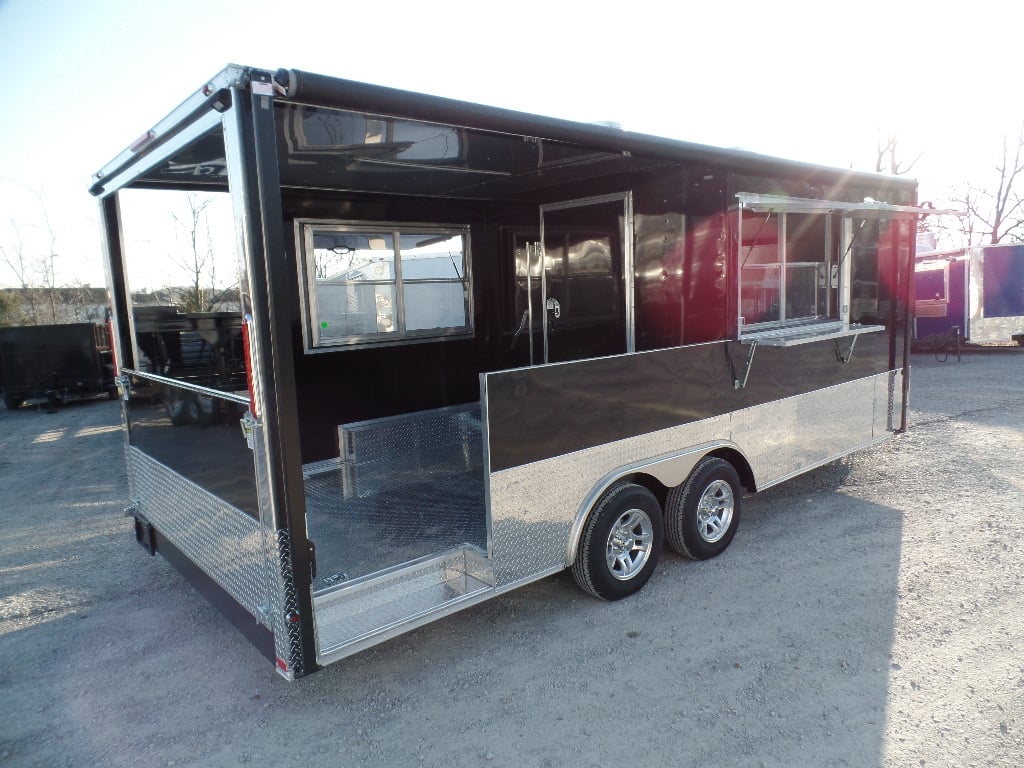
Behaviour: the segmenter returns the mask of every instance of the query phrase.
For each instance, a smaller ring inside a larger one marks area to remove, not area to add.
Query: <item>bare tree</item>
[[[39,263],[39,271],[41,279],[41,286],[44,290],[47,304],[49,309],[49,322],[54,324],[58,322],[56,269],[56,249],[57,237],[50,220],[46,206],[42,199],[41,194],[37,193],[39,200],[43,221],[48,239],[48,246],[40,256]]]
[[[10,241],[6,244],[0,244],[0,255],[11,271],[18,283],[22,298],[22,309],[19,314],[30,324],[38,324],[38,319],[35,298],[35,292],[31,290],[34,277],[33,272],[17,222],[12,219],[10,223]]]
[[[962,223],[962,232],[970,245],[981,239],[993,245],[1002,242],[1024,242],[1024,202],[1021,185],[1024,181],[1024,122],[1022,122],[1015,137],[1004,133],[1001,157],[993,167],[995,173],[993,186],[965,183],[954,198],[954,202],[963,208],[967,214]]]
[[[169,259],[188,277],[187,285],[169,289],[175,295],[175,303],[186,312],[206,312],[218,309],[237,294],[237,286],[218,287],[217,282],[216,262],[209,226],[207,210],[214,200],[207,198],[203,199],[194,193],[187,193],[188,211],[184,217],[172,212],[178,236],[185,239],[186,251]]]
[[[0,257],[13,276],[17,284],[16,292],[5,292],[4,323],[27,325],[55,324],[98,319],[95,293],[78,283],[68,286],[59,286],[57,268],[58,253],[57,249],[58,237],[42,194],[38,191],[29,189],[39,206],[39,219],[26,223],[12,218],[5,232],[0,235]],[[25,226],[36,231],[34,237],[27,237],[33,244],[27,245]]]
[[[902,160],[898,158],[899,144],[899,137],[895,134],[890,134],[885,139],[884,144],[880,136],[877,143],[877,148],[875,171],[879,173],[887,173],[893,175],[901,175],[909,173],[924,154],[920,152],[909,164],[904,165]]]

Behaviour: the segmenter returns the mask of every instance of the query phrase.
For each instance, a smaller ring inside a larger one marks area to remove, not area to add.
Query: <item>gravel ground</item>
[[[1020,387],[1024,353],[1003,352],[941,363],[915,355],[912,395],[912,431],[894,441],[817,470],[747,500],[741,529],[730,549],[716,560],[696,564],[667,553],[652,580],[638,596],[611,605],[587,598],[564,573],[474,607],[290,684],[167,564],[133,544],[122,510],[127,498],[117,403],[99,400],[71,405],[55,413],[0,410],[0,651],[0,766],[381,766],[1019,766],[1024,764],[1024,396]]]

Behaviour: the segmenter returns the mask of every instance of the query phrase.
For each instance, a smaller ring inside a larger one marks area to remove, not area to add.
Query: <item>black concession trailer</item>
[[[822,167],[498,109],[297,71],[272,72],[230,65],[94,176],[106,238],[134,527],[139,541],[172,561],[229,615],[290,679],[531,581],[570,568],[581,588],[600,598],[619,599],[640,589],[654,569],[663,543],[696,560],[713,557],[729,546],[740,520],[741,498],[905,430],[916,219],[922,215],[913,181]],[[223,326],[225,376],[197,380],[145,364],[146,333],[187,333],[189,328],[154,329],[161,317],[132,307],[119,197],[129,189],[230,193],[242,272],[240,322]],[[217,402],[221,428],[170,419],[166,398],[136,396],[156,386]]]
[[[74,323],[32,326],[0,327],[0,394],[7,409],[16,409],[27,401],[55,403],[106,393],[116,397],[115,374],[112,362],[108,329],[107,325],[92,323]]]

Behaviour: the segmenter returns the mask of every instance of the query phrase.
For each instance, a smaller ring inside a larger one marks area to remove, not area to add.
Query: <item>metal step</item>
[[[329,663],[477,602],[494,590],[493,570],[484,553],[475,547],[464,546],[363,578],[314,595],[313,599],[319,664]]]

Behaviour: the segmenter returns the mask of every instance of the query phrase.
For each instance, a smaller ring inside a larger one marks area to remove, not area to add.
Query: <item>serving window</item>
[[[301,221],[296,224],[302,272],[307,350],[467,336],[472,335],[472,294],[469,276],[469,231],[464,227],[367,225],[319,221]]]
[[[839,274],[834,268],[834,248],[832,217],[826,214],[759,212],[740,208],[738,229],[739,285],[739,323],[741,330],[761,330],[778,327],[841,319],[837,310],[836,293],[839,287]]]

